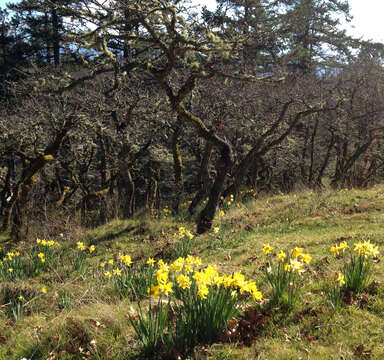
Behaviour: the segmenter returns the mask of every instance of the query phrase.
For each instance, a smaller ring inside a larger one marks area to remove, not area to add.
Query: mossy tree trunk
[[[19,180],[15,186],[13,193],[6,210],[3,225],[4,230],[11,227],[12,240],[18,241],[22,239],[24,235],[23,230],[25,215],[25,210],[34,184],[39,173],[44,167],[47,164],[53,160],[60,148],[63,140],[73,125],[73,117],[71,116],[65,120],[63,127],[57,131],[55,137],[38,157],[31,159],[21,154],[23,157],[23,169]]]
[[[213,146],[212,142],[206,142],[203,155],[200,166],[199,178],[198,179],[199,185],[199,189],[196,194],[191,203],[188,210],[191,215],[195,212],[196,207],[206,198],[209,193],[209,190],[212,185],[213,181],[210,175],[209,170],[209,164],[213,150]]]
[[[181,134],[182,127],[181,126],[182,124],[179,118],[174,129],[172,137],[171,144],[173,159],[174,175],[175,195],[173,203],[173,212],[178,215],[183,192],[183,183],[182,170],[183,166],[182,159],[178,142],[179,138]]]

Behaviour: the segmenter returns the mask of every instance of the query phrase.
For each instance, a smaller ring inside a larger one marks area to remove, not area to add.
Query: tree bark
[[[181,154],[179,149],[178,140],[181,133],[181,122],[178,118],[172,137],[171,144],[173,159],[174,175],[175,193],[175,197],[173,203],[173,213],[178,214],[183,191],[183,187],[182,168],[183,167]]]

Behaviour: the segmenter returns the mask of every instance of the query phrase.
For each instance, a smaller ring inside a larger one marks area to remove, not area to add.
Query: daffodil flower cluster
[[[175,257],[186,256],[189,254],[191,245],[191,241],[194,237],[194,236],[189,230],[184,228],[185,227],[179,227],[178,232],[174,233],[173,237],[177,240],[175,244],[174,245],[174,255]]]
[[[298,298],[299,292],[299,288],[298,284],[299,280],[299,275],[305,271],[306,265],[310,263],[312,258],[309,253],[304,253],[304,249],[300,247],[296,247],[292,250],[288,252],[281,250],[277,253],[277,262],[272,256],[274,249],[270,244],[264,244],[262,250],[264,254],[268,256],[268,261],[264,268],[265,277],[271,287],[271,304],[284,307],[288,310],[291,310],[294,306]]]
[[[7,262],[11,262],[16,258],[20,256],[20,252],[16,251],[10,251],[12,252],[7,252],[6,256],[1,260],[0,261],[0,266],[6,263]]]
[[[22,261],[20,256],[20,252],[16,250],[12,251],[8,251],[5,255],[0,261],[0,278],[7,278],[7,279],[19,277],[24,273],[24,266],[23,261]]]
[[[292,251],[290,256],[287,257],[287,255],[282,249],[277,255],[278,261],[284,263],[284,271],[289,272],[297,272],[301,273],[305,271],[304,266],[310,263],[312,258],[309,253],[304,253],[304,249],[299,247],[295,247]],[[275,249],[268,243],[263,246],[262,250],[266,256],[269,254]]]
[[[91,254],[96,250],[96,249],[95,245],[91,245],[87,247],[82,241],[78,241],[76,244],[76,248],[74,266],[75,270],[82,270],[85,263],[86,253],[87,249],[90,255]]]
[[[227,206],[230,207],[234,201],[234,195],[232,194],[230,194],[230,198],[226,203]],[[220,199],[222,201],[226,200],[225,199],[224,196],[221,196]]]
[[[189,238],[191,241],[194,237],[194,235],[188,230],[183,227],[179,227],[178,232],[174,233],[173,237],[177,239],[181,239],[185,237]]]
[[[34,248],[33,252],[34,264],[34,271],[40,271],[45,270],[52,265],[53,260],[53,256],[56,250],[60,245],[57,241],[41,239],[37,238],[35,243],[37,244]]]
[[[37,238],[36,241],[37,244],[41,246],[50,247],[56,246],[54,247],[57,247],[61,245],[56,241],[52,240],[48,240],[42,239]]]
[[[240,191],[240,195],[244,197],[248,197],[250,196],[254,198],[257,198],[257,192],[253,189],[247,189],[249,190],[244,190]]]
[[[131,256],[127,255],[123,255],[121,253],[118,257],[118,261],[119,259],[125,266],[129,267],[132,263],[132,261]]]
[[[151,298],[148,307],[149,314],[142,312],[140,304],[139,309],[138,320],[131,322],[140,338],[144,331],[145,335],[153,329],[153,325],[162,326],[161,331],[156,332],[160,334],[170,333],[177,344],[178,348],[191,348],[202,339],[210,341],[225,328],[229,320],[238,314],[238,302],[248,295],[252,296],[256,301],[262,300],[262,294],[258,289],[254,281],[247,280],[242,272],[235,272],[229,275],[220,274],[214,265],[204,266],[200,258],[189,255],[185,257],[179,257],[171,263],[167,263],[159,259],[155,265],[153,258],[147,261],[148,269],[154,269],[152,280],[147,289],[147,293]],[[156,310],[152,311],[152,300],[157,300]],[[169,317],[171,308],[173,319]]]
[[[371,256],[373,257],[377,257],[379,254],[378,246],[376,246],[373,244],[368,240],[363,242],[360,241],[354,244],[354,251],[358,253],[359,255],[363,255],[365,257]]]
[[[41,263],[45,263],[46,259],[45,258],[45,254],[41,252],[37,255],[41,262]]]
[[[343,254],[348,248],[346,241],[342,241],[344,242],[340,242],[339,245],[331,246],[330,250],[336,258],[337,255],[338,257],[341,251]]]
[[[78,250],[83,251],[87,248],[86,247],[84,243],[80,241],[79,240],[76,244]]]
[[[185,258],[180,257],[169,265],[160,260],[157,265],[158,269],[156,273],[156,279],[157,283],[148,288],[148,292],[155,300],[161,294],[167,295],[173,292],[174,282],[168,280],[170,278],[175,279],[178,287],[183,290],[192,289],[199,298],[206,299],[210,292],[217,288],[221,287],[232,290],[234,296],[238,293],[251,295],[254,299],[258,301],[262,299],[262,294],[258,289],[254,281],[247,281],[241,272],[236,272],[230,275],[220,275],[217,270],[216,266],[209,265],[204,268],[200,268],[202,264],[200,257],[194,257],[189,255]]]
[[[215,217],[215,220],[219,221],[223,216],[224,218],[225,212],[222,210],[220,210],[218,216]]]
[[[99,265],[101,271],[101,275],[104,279],[111,280],[115,286],[121,297],[127,297],[131,299],[138,300],[147,296],[151,288],[153,275],[155,271],[154,267],[155,261],[153,258],[149,258],[144,264],[140,262],[134,263],[130,255],[126,254],[119,254],[116,261],[113,259],[102,261]],[[162,278],[161,284],[163,292],[168,293],[172,291],[172,286],[166,280],[166,273]],[[152,290],[155,294],[158,289],[152,287]],[[163,264],[164,269],[166,264]]]
[[[370,240],[366,240],[364,241],[359,241],[354,243],[353,249],[349,247],[346,241],[341,242],[337,245],[330,247],[330,251],[334,254],[335,257],[338,257],[347,250],[349,250],[349,261],[344,259],[343,271],[338,274],[338,281],[340,286],[344,286],[344,290],[351,291],[357,293],[365,289],[369,283],[372,273],[372,262],[370,257],[377,257],[379,254],[378,246],[370,242]]]
[[[107,269],[105,268],[109,267],[109,265],[114,265],[115,261],[114,263],[114,259],[110,259],[105,261],[100,262],[99,267],[102,269]]]

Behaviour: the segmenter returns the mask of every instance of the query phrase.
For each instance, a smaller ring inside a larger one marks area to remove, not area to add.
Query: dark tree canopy
[[[190,198],[189,215],[196,218],[198,232],[206,232],[212,225],[220,198],[228,196],[239,196],[246,187],[257,192],[290,191],[298,186],[321,187],[368,186],[381,179],[384,162],[381,154],[384,106],[382,57],[383,45],[350,38],[341,27],[342,19],[350,20],[348,1],[280,0],[218,0],[215,11],[197,8],[188,1],[155,0],[117,0],[105,2],[93,0],[59,1],[23,0],[0,11],[0,76],[2,80],[0,128],[0,213],[3,228],[10,228],[15,240],[27,236],[30,221],[48,224],[47,214],[71,214],[85,225],[91,226],[115,217],[132,217],[138,209],[145,209],[153,216],[165,206],[179,214],[181,204]],[[42,204],[51,210],[42,212]]]

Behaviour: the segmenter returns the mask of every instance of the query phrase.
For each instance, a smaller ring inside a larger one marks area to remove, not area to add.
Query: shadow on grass
[[[109,232],[109,233],[94,237],[90,234],[86,235],[86,238],[90,239],[91,237],[92,241],[92,244],[96,245],[101,243],[104,242],[113,240],[122,236],[125,235],[134,233],[134,231],[140,226],[126,226],[128,227],[122,229],[118,231]]]

